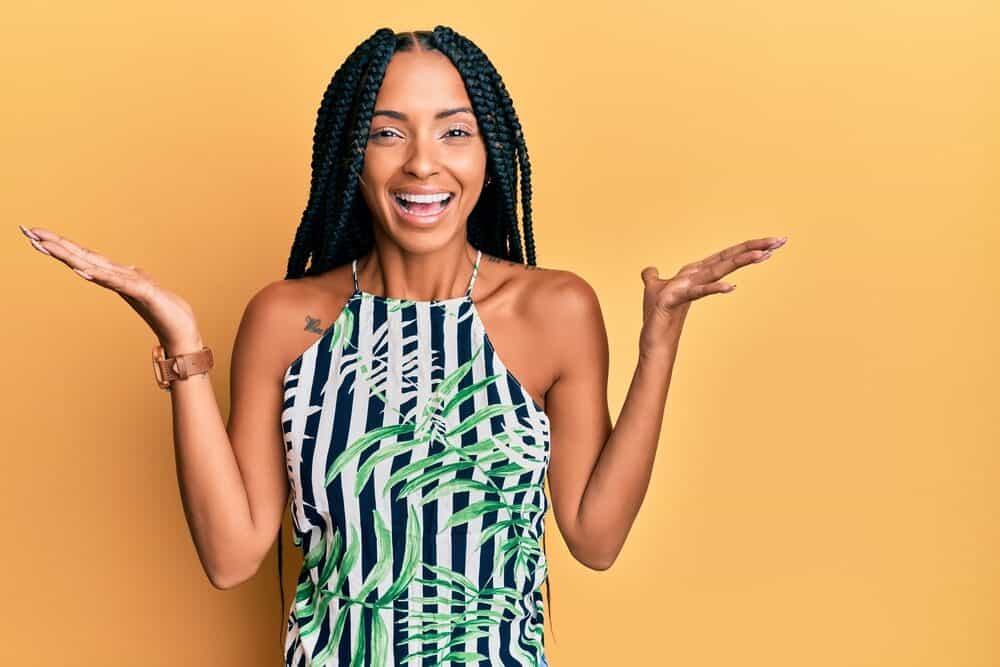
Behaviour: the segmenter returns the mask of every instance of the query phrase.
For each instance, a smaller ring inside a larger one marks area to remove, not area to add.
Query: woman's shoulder
[[[260,308],[272,311],[297,311],[303,308],[323,309],[326,305],[339,300],[346,302],[353,293],[353,282],[351,274],[351,265],[348,263],[320,274],[295,278],[276,279],[260,287],[251,298],[251,302]]]
[[[496,266],[485,295],[479,297],[490,303],[478,309],[494,344],[499,346],[498,352],[519,379],[539,397],[544,397],[555,381],[565,373],[567,365],[578,363],[580,350],[599,349],[606,336],[595,291],[585,279],[571,270],[539,266],[531,266],[489,256],[489,266]]]
[[[273,280],[259,288],[251,297],[244,312],[241,328],[252,329],[258,339],[269,341],[269,346],[277,355],[282,369],[315,341],[338,317],[353,293],[353,283],[350,263],[317,275]],[[345,267],[347,276],[343,275]]]
[[[497,280],[519,305],[518,310],[536,313],[544,318],[571,314],[572,310],[595,306],[597,297],[595,290],[582,276],[570,270],[546,266],[530,266],[483,253],[483,261],[498,267],[497,272],[501,279]]]

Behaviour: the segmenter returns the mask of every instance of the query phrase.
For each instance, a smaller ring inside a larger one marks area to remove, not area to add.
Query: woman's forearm
[[[218,406],[212,385],[207,372],[171,382],[175,460],[180,493],[188,525],[201,563],[212,584],[218,588],[228,588],[240,582],[255,568],[254,529],[246,488]],[[163,345],[167,357],[202,349],[202,340],[193,338],[183,342]]]
[[[663,420],[666,400],[680,334],[679,329],[676,337],[655,354],[640,354],[621,413],[599,457],[583,495],[578,516],[581,533],[594,552],[594,561],[610,567],[619,554],[641,506],[649,484]]]

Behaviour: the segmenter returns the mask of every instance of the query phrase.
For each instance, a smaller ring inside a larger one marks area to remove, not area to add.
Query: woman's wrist
[[[163,341],[160,342],[164,352],[164,356],[168,358],[177,356],[183,354],[188,354],[200,351],[204,346],[201,336],[195,335]]]

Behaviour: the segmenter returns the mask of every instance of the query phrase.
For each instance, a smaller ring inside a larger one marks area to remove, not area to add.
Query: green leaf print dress
[[[549,460],[549,418],[498,358],[471,297],[482,254],[479,250],[465,296],[420,302],[376,295],[359,290],[356,259],[352,264],[355,291],[333,324],[285,370],[282,419],[295,541],[305,558],[289,611],[285,644],[285,666],[498,665],[545,666],[541,586],[548,572],[541,541],[548,502],[543,487]]]

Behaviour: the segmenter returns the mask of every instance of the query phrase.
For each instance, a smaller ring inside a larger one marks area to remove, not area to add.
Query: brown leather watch
[[[171,381],[184,379],[196,374],[207,373],[214,365],[214,359],[211,349],[206,346],[196,352],[182,354],[167,358],[162,345],[154,345],[152,352],[154,375],[159,387],[169,392]]]

